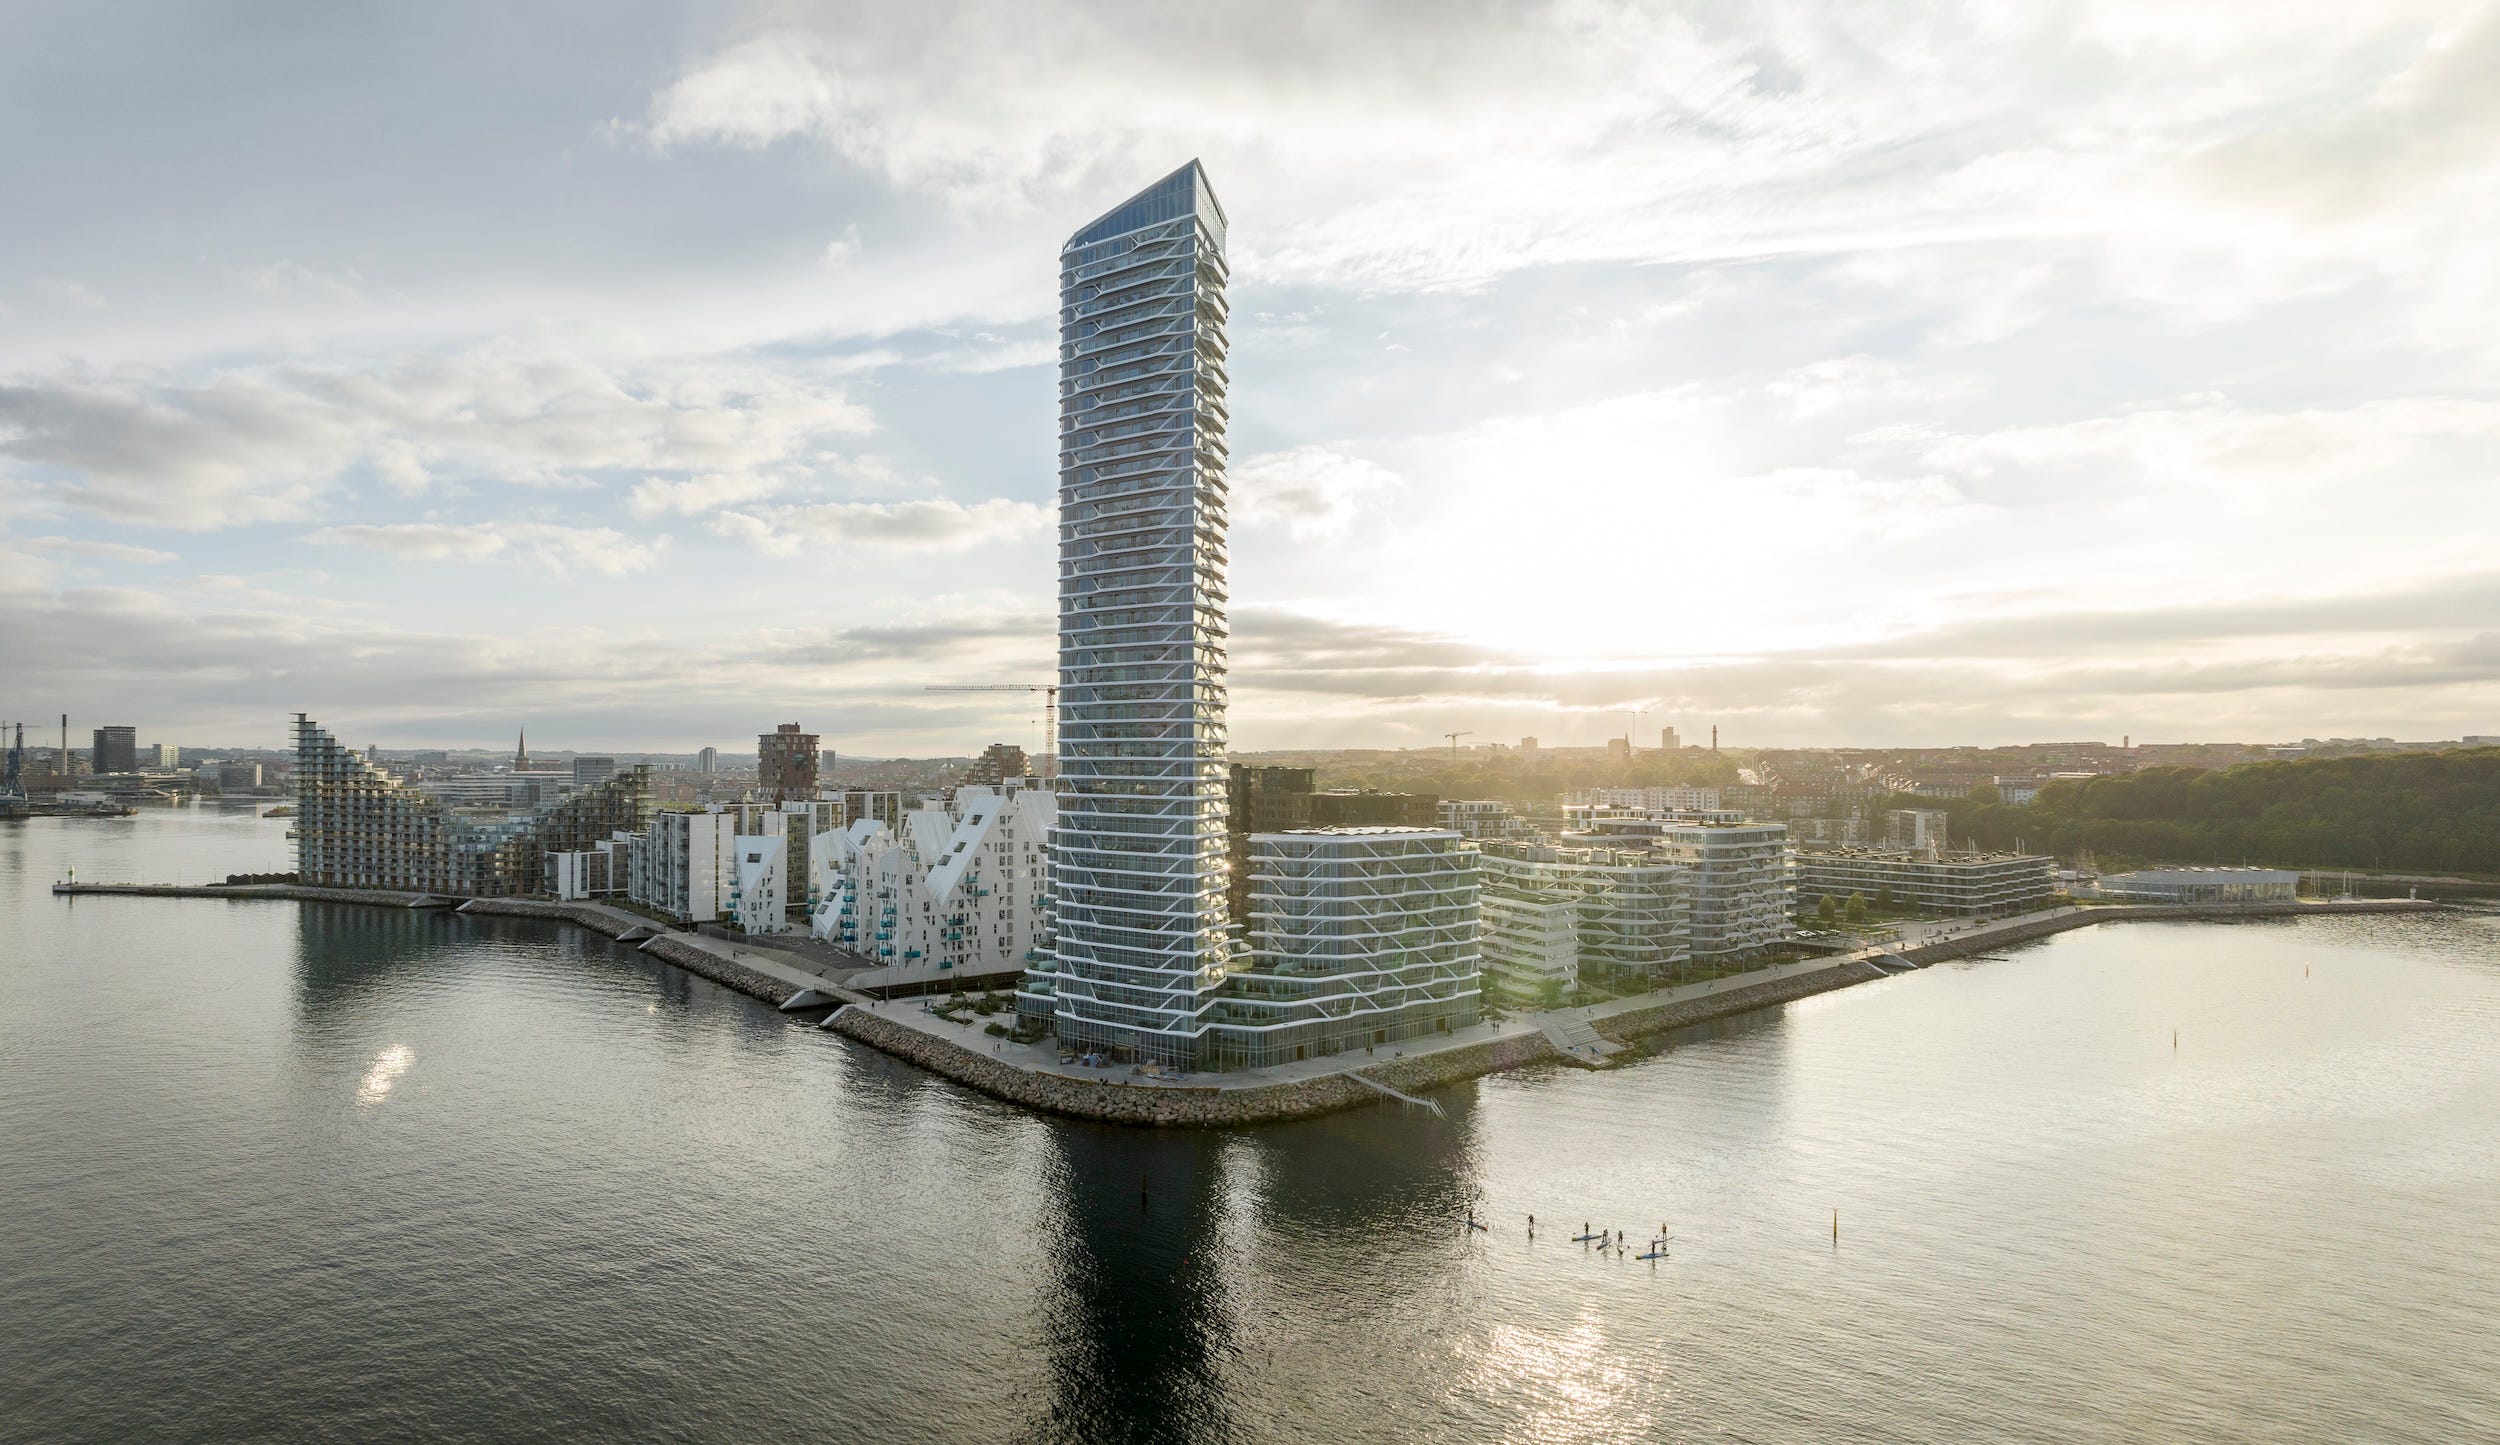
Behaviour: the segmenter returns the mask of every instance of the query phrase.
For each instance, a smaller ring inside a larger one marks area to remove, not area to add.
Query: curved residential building
[[[1062,1042],[1192,1068],[1231,957],[1226,924],[1226,306],[1225,215],[1195,160],[1075,233],[1061,253],[1059,810],[1049,867],[1057,920],[1055,956],[1036,965],[1020,994],[1021,1013],[1051,1019]]]

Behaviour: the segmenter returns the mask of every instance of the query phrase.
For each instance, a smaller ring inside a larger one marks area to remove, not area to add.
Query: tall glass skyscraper
[[[1061,250],[1059,810],[1049,869],[1057,922],[1055,958],[1038,960],[1019,993],[1020,1015],[1051,1018],[1062,1042],[1193,1068],[1231,957],[1226,921],[1226,219],[1201,166],[1194,160],[1075,233]]]

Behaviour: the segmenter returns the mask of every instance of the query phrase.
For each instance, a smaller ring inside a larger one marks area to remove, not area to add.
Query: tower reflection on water
[[[1048,1438],[1071,1440],[1224,1439],[1238,1431],[1223,1381],[1240,1348],[1227,1300],[1226,1251],[1232,1229],[1224,1186],[1224,1143],[1217,1135],[1168,1133],[1074,1124],[1053,1126],[1058,1301],[1046,1325],[1055,1396],[1040,1422]]]
[[[1386,1107],[1239,1133],[1129,1129],[1054,1121],[1050,1123],[1054,1302],[1047,1327],[1054,1399],[1033,1415],[1043,1437],[1062,1441],[1260,1439],[1273,1431],[1271,1410],[1246,1418],[1244,1405],[1289,1389],[1309,1398],[1333,1389],[1323,1348],[1304,1323],[1315,1280],[1361,1281],[1340,1306],[1367,1314],[1401,1315],[1447,1283],[1445,1269],[1416,1258],[1467,1249],[1458,1222],[1472,1202],[1473,1087],[1443,1096],[1452,1116],[1445,1122]]]

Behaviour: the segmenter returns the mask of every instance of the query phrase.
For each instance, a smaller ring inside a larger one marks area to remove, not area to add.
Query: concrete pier
[[[370,906],[418,909],[451,909],[457,900],[430,894],[382,890],[325,888],[290,884],[211,884],[55,883],[51,890],[55,895],[78,896],[89,895],[349,903]]]

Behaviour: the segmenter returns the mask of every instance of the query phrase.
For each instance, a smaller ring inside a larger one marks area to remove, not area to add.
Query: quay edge
[[[1353,1077],[1357,1072],[1405,1093],[1445,1087],[1496,1072],[1565,1059],[1541,1031],[1477,1042],[1306,1079],[1236,1088],[1082,1079],[1021,1068],[845,1002],[820,1027],[1005,1102],[1060,1116],[1147,1127],[1227,1128],[1285,1121],[1380,1104],[1383,1096]],[[2329,902],[2235,905],[2148,905],[2090,908],[1992,926],[1892,950],[1899,958],[1920,965],[1964,957],[2104,922],[2265,919],[2329,914],[2439,911],[2435,900],[2365,899]],[[455,908],[465,914],[543,918],[574,923],[611,940],[639,942],[641,952],[780,1009],[804,991],[802,986],[765,975],[671,933],[652,936],[649,922],[598,907],[543,900],[498,898],[463,900]],[[1858,959],[1837,957],[1829,967],[1591,1020],[1599,1035],[1618,1043],[1766,1008],[1892,975]],[[296,900],[398,908],[455,907],[452,901],[427,895],[271,885],[54,884],[55,894]]]

